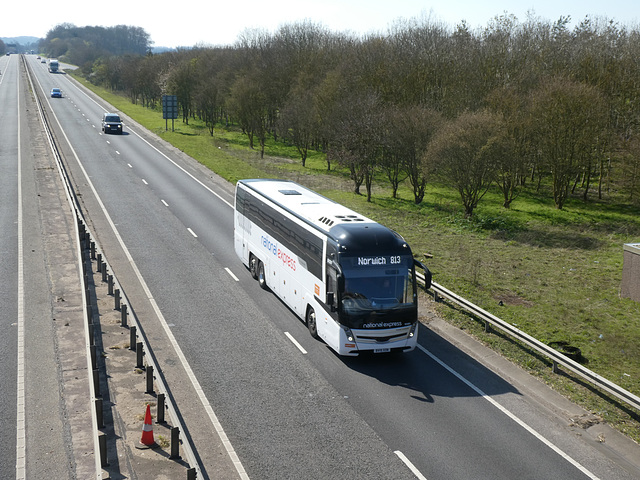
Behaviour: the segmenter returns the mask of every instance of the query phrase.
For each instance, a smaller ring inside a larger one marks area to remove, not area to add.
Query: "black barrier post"
[[[153,373],[154,369],[153,366],[149,365],[146,368],[146,387],[147,389],[145,393],[152,395],[154,394],[153,377]]]
[[[160,424],[164,424],[165,422],[165,394],[161,393],[160,392],[157,396],[157,412],[156,423]]]
[[[179,452],[179,438],[180,432],[179,427],[171,427],[171,453],[169,458],[173,460],[177,460],[181,459]]]
[[[105,467],[109,466],[109,464],[107,458],[107,435],[103,434],[100,434],[98,438],[99,442],[100,455],[101,463],[101,467]]]
[[[90,352],[92,364],[92,368],[94,369],[97,368],[96,350],[96,346],[94,345],[90,345]]]
[[[97,369],[93,369],[93,374],[94,390],[94,394],[97,398],[101,396],[100,384],[99,379],[99,370]]]
[[[95,404],[97,423],[98,428],[104,428],[103,411],[103,402],[101,398],[96,398],[95,400]]]
[[[137,342],[136,345],[136,361],[137,359],[136,366],[137,368],[141,369],[144,367],[143,362],[143,358],[144,354],[143,350],[143,346],[142,342]]]
[[[126,304],[122,304],[121,313],[121,326],[126,327],[127,325],[127,306]]]
[[[137,338],[136,331],[136,326],[131,326],[130,329],[130,347],[129,345],[130,350],[135,351],[136,351],[136,342]]]
[[[114,309],[116,310],[120,310],[120,289],[115,289],[114,302]]]

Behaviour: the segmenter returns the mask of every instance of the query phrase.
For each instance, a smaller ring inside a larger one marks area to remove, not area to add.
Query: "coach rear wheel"
[[[254,279],[258,279],[258,271],[257,267],[258,261],[254,255],[250,254],[249,262],[249,266],[250,272],[252,276]]]
[[[258,260],[258,276],[257,276],[259,284],[262,289],[268,289],[267,283],[266,282],[265,271],[263,262],[262,262]]]
[[[310,306],[307,310],[306,318],[306,322],[308,329],[310,333],[313,338],[318,338],[317,324],[315,311]]]

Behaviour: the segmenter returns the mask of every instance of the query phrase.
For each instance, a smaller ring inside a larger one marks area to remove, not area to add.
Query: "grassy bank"
[[[258,151],[249,149],[247,138],[235,129],[217,128],[212,137],[204,126],[191,118],[189,126],[176,119],[174,132],[166,131],[161,113],[133,105],[127,99],[90,86],[118,109],[230,181],[251,177],[280,177],[298,181],[396,230],[406,238],[416,253],[433,255],[427,262],[436,281],[545,343],[561,341],[581,349],[587,367],[636,394],[640,394],[640,304],[619,296],[623,262],[623,244],[640,242],[640,209],[621,202],[571,199],[562,210],[556,210],[549,194],[523,193],[514,203],[511,210],[504,210],[499,192],[491,192],[483,199],[471,220],[464,218],[457,193],[447,188],[431,185],[421,205],[414,205],[410,190],[401,188],[398,199],[392,199],[382,180],[374,188],[372,203],[354,193],[346,171],[335,169],[328,173],[322,154],[313,154],[303,169],[294,148],[273,144],[267,145],[265,158],[261,159]],[[605,394],[566,374],[552,375],[549,363],[515,342],[497,334],[485,334],[483,325],[447,305],[438,305],[440,315],[497,350],[576,402],[602,417],[635,440],[640,442],[640,412],[629,410]]]

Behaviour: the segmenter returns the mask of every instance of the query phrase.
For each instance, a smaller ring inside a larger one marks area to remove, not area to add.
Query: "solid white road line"
[[[20,87],[20,82],[18,82],[17,100],[18,104],[17,119],[18,131],[17,135],[18,153],[18,176],[17,180],[18,198],[18,301],[18,308],[17,369],[17,407],[16,456],[16,480],[24,480],[26,476],[26,440],[25,417],[25,354],[24,349],[25,345],[24,330],[25,313],[24,308],[24,282],[23,217],[22,192],[21,184],[22,180],[21,171],[22,167],[21,144],[21,131],[20,126],[21,122]]]
[[[592,480],[599,480],[597,476],[588,470],[583,466],[531,427],[476,386],[460,374],[422,346],[418,344],[418,348],[426,354],[449,372],[469,387],[519,425],[548,447],[574,466]]]
[[[419,480],[428,480],[424,476],[401,451],[397,450],[394,453],[401,459],[414,474]]]

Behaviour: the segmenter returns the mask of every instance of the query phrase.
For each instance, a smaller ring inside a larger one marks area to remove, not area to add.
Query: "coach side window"
[[[333,266],[327,265],[327,271],[326,286],[327,298],[326,303],[331,306],[335,306],[335,301],[337,289],[337,272]]]
[[[338,285],[337,278],[338,273],[334,262],[337,260],[337,251],[335,246],[330,243],[327,244],[326,277],[326,296],[327,294],[326,302],[328,306],[334,307],[336,306]]]

